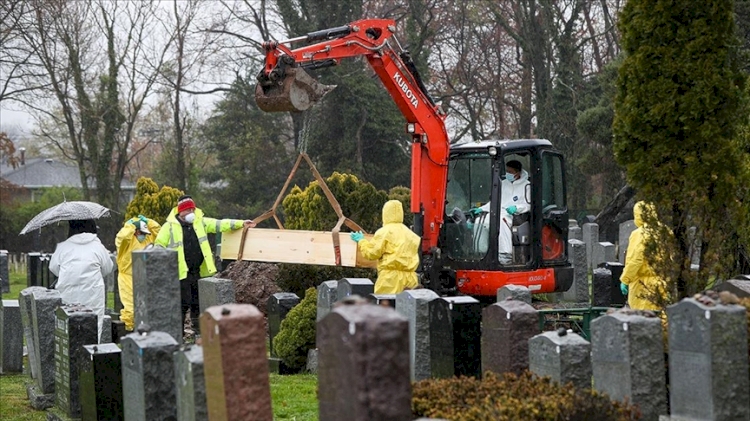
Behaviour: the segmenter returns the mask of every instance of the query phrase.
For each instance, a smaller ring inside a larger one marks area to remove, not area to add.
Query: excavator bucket
[[[336,85],[325,85],[318,82],[302,69],[298,67],[286,67],[282,81],[266,83],[257,83],[255,93],[256,103],[260,109],[266,112],[305,111],[315,104],[326,94],[336,87]]]

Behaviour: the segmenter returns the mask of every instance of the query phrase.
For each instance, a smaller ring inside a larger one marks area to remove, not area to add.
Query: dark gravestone
[[[55,311],[62,303],[59,291],[40,288],[32,291],[31,309],[32,317],[32,332],[36,358],[34,362],[37,375],[35,384],[27,389],[31,405],[35,409],[46,409],[54,404],[55,380]]]
[[[339,280],[337,286],[337,302],[351,295],[358,295],[363,298],[374,293],[374,284],[370,279],[362,278],[344,278]]]
[[[750,376],[748,372],[747,324],[746,311],[743,306],[718,304],[701,297],[705,304],[693,298],[687,298],[667,308],[669,324],[669,367],[671,416],[684,418],[715,421],[724,420],[750,420]]]
[[[317,310],[316,321],[319,321],[329,313],[337,299],[337,289],[338,281],[332,280],[321,283],[317,288]]]
[[[166,332],[172,336],[178,344],[182,342],[183,336],[183,316],[181,312],[180,286],[179,282],[177,252],[157,247],[147,249],[132,252],[132,268],[134,303],[134,325],[137,329],[142,323],[149,325],[152,331]]]
[[[196,345],[186,345],[178,351],[174,353],[174,359],[176,380],[177,404],[177,420],[182,421],[204,421],[208,419],[204,373],[203,354],[202,346]]]
[[[85,355],[84,361],[79,367],[79,376],[81,411],[81,421],[120,421],[124,419],[123,408],[122,374],[121,359],[121,349],[113,343],[104,343],[97,345],[87,345],[83,347]]]
[[[80,389],[78,376],[81,366],[87,363],[86,358],[90,355],[85,351],[84,346],[98,343],[98,317],[89,307],[77,304],[59,306],[56,311],[55,342],[55,408],[50,410],[48,419],[59,419],[63,420],[79,418],[81,414]]]
[[[0,250],[0,293],[5,294],[10,292],[9,266],[9,261],[8,254],[6,250]]]
[[[611,305],[622,306],[626,304],[626,296],[621,293],[620,288],[620,281],[624,268],[624,264],[613,261],[604,262],[604,268],[610,271],[611,275],[611,282],[610,295]]]
[[[112,325],[111,329],[112,333],[112,342],[118,344],[120,343],[122,337],[129,333],[126,329],[124,322],[117,320],[112,320]]]
[[[101,335],[99,339],[98,343],[112,343],[113,341],[112,318],[109,314],[102,317],[102,328]]]
[[[430,360],[432,377],[439,378],[447,378],[455,376],[468,376],[479,377],[481,373],[481,306],[478,300],[467,296],[445,297],[433,300],[429,303],[430,323]]]
[[[497,290],[496,302],[500,302],[509,299],[515,300],[523,302],[530,304],[532,300],[531,292],[528,288],[524,286],[514,285],[505,285]]]
[[[263,314],[253,305],[243,304],[229,304],[209,308],[200,317],[203,345],[205,383],[209,418],[213,421],[244,420],[271,421],[273,417],[270,392],[269,373],[265,342],[266,337]]]
[[[750,298],[750,280],[730,279],[720,284],[716,285],[713,289],[718,292],[725,291],[729,292],[736,295],[740,299],[746,298]]]
[[[411,406],[411,391],[409,363],[409,329],[407,320],[398,313],[383,307],[370,304],[340,305],[318,323],[319,357],[319,419],[330,421],[412,421]]]
[[[571,381],[575,387],[581,389],[591,389],[591,366],[590,353],[591,347],[589,343],[576,333],[568,332],[562,327],[560,331],[544,332],[529,339],[529,370],[534,374],[540,377],[550,377],[552,380],[564,385]]]
[[[21,313],[24,339],[26,346],[28,356],[27,363],[29,368],[28,372],[32,380],[37,377],[37,366],[34,364],[37,359],[37,352],[34,343],[33,327],[32,308],[33,295],[34,291],[46,291],[46,289],[42,287],[30,287],[22,290],[19,294],[19,306]]]
[[[300,302],[300,298],[295,293],[275,293],[268,298],[267,305],[267,315],[269,334],[269,351],[271,357],[278,357],[273,347],[273,341],[276,336],[280,332],[281,324],[290,310]]]
[[[411,376],[413,382],[430,378],[431,362],[429,323],[430,322],[429,309],[429,302],[440,297],[434,291],[427,289],[419,289],[417,290],[407,290],[397,295],[396,300],[396,312],[406,317],[409,322],[409,340],[410,364]]]
[[[0,300],[0,373],[21,373],[23,370],[23,328],[21,318],[21,313],[18,300]]]
[[[593,306],[598,307],[608,307],[613,304],[612,302],[612,298],[615,294],[620,292],[619,284],[615,287],[613,284],[611,271],[605,268],[597,268],[593,270],[592,286],[593,298]]]
[[[113,279],[114,287],[113,285],[114,301],[114,312],[119,315],[123,308],[122,302],[120,297],[119,284],[119,270],[116,264],[113,271]],[[132,276],[131,278],[131,287],[132,285]]]
[[[173,353],[180,347],[173,337],[168,333],[156,331],[147,332],[141,328],[142,333],[132,333],[122,338],[122,379],[124,418],[129,421],[172,420],[176,420],[177,412]]]
[[[592,368],[595,389],[608,395],[612,400],[627,401],[638,406],[644,421],[658,421],[660,415],[664,415],[667,411],[664,350],[661,321],[658,317],[646,317],[644,313],[623,310],[594,319],[591,324]]]
[[[27,287],[36,286],[41,286],[47,288],[54,283],[53,279],[54,275],[49,270],[49,261],[52,255],[43,253],[32,252],[27,255]]]
[[[367,295],[367,300],[373,304],[388,307],[395,309],[396,301],[396,294],[373,294],[375,293]]]
[[[208,308],[217,305],[236,303],[234,284],[234,280],[211,277],[209,278],[198,279],[199,295],[199,304],[200,312],[204,311]]]
[[[484,308],[482,316],[482,359],[481,363],[482,371],[491,371],[498,374],[509,372],[519,375],[529,367],[529,350],[528,343],[529,339],[540,333],[539,318],[537,311],[530,305],[524,302],[515,300],[505,300]]]

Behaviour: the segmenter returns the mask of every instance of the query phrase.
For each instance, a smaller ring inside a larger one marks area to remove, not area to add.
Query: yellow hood
[[[403,223],[404,216],[402,203],[397,200],[388,200],[384,205],[382,211],[382,217],[383,225],[394,223]]]
[[[634,215],[634,222],[637,227],[641,227],[644,225],[644,221],[643,217],[645,211],[655,216],[655,211],[654,206],[650,204],[643,201],[640,201],[635,204],[633,211]]]

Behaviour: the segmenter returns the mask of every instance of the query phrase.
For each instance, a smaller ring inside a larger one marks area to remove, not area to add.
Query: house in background
[[[20,164],[15,169],[4,162],[0,162],[0,179],[16,187],[12,193],[14,198],[34,202],[42,194],[44,189],[55,187],[63,187],[82,188],[79,172],[77,165],[50,158],[26,158],[22,156]],[[127,179],[123,179],[121,185],[121,203],[127,203],[133,199],[135,192],[135,183]],[[93,179],[89,184],[89,188],[96,188]]]

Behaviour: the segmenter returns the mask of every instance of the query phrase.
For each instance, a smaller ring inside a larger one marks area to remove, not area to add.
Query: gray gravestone
[[[300,302],[300,298],[295,293],[276,293],[268,298],[267,305],[267,320],[269,332],[269,352],[271,357],[278,357],[273,347],[273,341],[276,336],[280,332],[281,324],[290,310]]]
[[[750,280],[731,279],[716,285],[713,289],[718,292],[726,291],[736,295],[740,299],[750,297]]]
[[[46,409],[54,404],[55,380],[55,361],[54,357],[55,341],[55,310],[63,303],[58,290],[36,289],[32,291],[31,311],[32,315],[32,331],[34,346],[36,351],[36,359],[33,363],[36,367],[37,376],[35,384],[27,389],[32,406],[36,409]]]
[[[581,227],[575,226],[577,227],[569,227],[569,234],[568,236],[569,240],[573,239],[581,241],[583,240],[583,232]]]
[[[430,316],[430,353],[431,377],[446,378],[456,376],[468,376],[479,377],[481,373],[481,305],[475,298],[467,296],[445,297],[433,300],[428,304]]]
[[[98,343],[104,344],[113,342],[112,319],[110,315],[106,315],[101,319],[103,320],[102,325],[102,331],[101,336]]]
[[[121,349],[113,343],[104,343],[102,344],[84,346],[84,362],[79,368],[79,375],[81,410],[81,421],[119,421],[124,419],[123,408],[122,374],[121,361]]]
[[[79,375],[80,368],[86,363],[86,359],[89,355],[84,348],[85,345],[98,344],[98,319],[96,314],[88,307],[78,304],[71,304],[58,307],[55,314],[56,318],[55,335],[55,408],[49,410],[47,419],[62,420],[79,418],[81,414]]]
[[[666,308],[669,324],[669,356],[670,406],[673,419],[683,418],[715,421],[724,420],[750,420],[750,375],[748,371],[747,320],[745,307],[735,305],[723,305],[709,301],[705,304],[690,297]]]
[[[199,307],[201,313],[210,307],[217,305],[236,303],[234,281],[230,279],[226,279],[210,277],[204,278],[198,280],[199,296]]]
[[[569,251],[570,261],[573,267],[573,284],[567,291],[563,292],[563,300],[571,302],[588,304],[590,301],[589,279],[586,256],[586,244],[581,241],[574,239],[569,239]]]
[[[609,242],[599,242],[594,244],[592,259],[592,267],[599,267],[603,263],[616,260],[615,245]]]
[[[659,416],[667,413],[665,362],[661,320],[656,317],[646,317],[641,313],[621,310],[595,319],[591,323],[591,361],[595,389],[608,395],[612,400],[629,402],[638,406],[644,421],[658,421]]]
[[[619,284],[615,288],[612,281],[612,272],[605,268],[595,268],[593,271],[592,287],[593,297],[592,301],[594,306],[599,307],[607,307],[613,304],[612,299],[613,294],[620,291]]]
[[[490,305],[485,308],[482,315],[482,337],[481,350],[482,354],[481,363],[482,371],[491,371],[498,374],[509,372],[519,375],[528,368],[529,349],[528,344],[529,339],[540,333],[539,318],[537,311],[530,305],[521,301],[511,300],[507,300]]]
[[[598,224],[594,223],[584,223],[582,229],[583,240],[586,245],[587,267],[588,269],[592,269],[594,266],[592,265],[593,259],[593,255],[594,245],[599,242],[599,228]]]
[[[576,333],[568,332],[562,327],[559,331],[545,332],[535,336],[529,340],[529,368],[532,373],[540,377],[550,377],[552,380],[564,385],[571,381],[575,387],[581,389],[591,389],[591,362],[590,358],[591,344]]]
[[[629,220],[624,222],[619,225],[618,250],[618,261],[624,264],[628,245],[629,245],[629,238],[633,231],[637,228],[633,220]]]
[[[177,421],[191,421],[208,420],[205,383],[204,375],[203,352],[202,347],[198,345],[188,345],[174,353],[175,375],[177,399]]]
[[[569,219],[569,228],[572,227],[577,227],[579,226],[577,220],[573,219]]]
[[[363,298],[374,293],[374,284],[370,279],[364,278],[344,278],[339,280],[337,286],[337,302],[351,295],[358,295]]]
[[[0,293],[5,294],[10,292],[9,266],[9,260],[7,250],[0,250]]]
[[[104,276],[105,287],[107,292],[114,292],[115,286],[115,280],[118,273],[114,270],[108,274]],[[110,257],[113,263],[113,267],[117,267],[117,261],[116,254],[110,252]]]
[[[389,307],[395,309],[396,301],[396,294],[370,294],[367,296],[367,300],[374,304]]]
[[[317,312],[316,321],[320,321],[324,317],[330,312],[337,298],[337,289],[338,281],[332,280],[321,283],[317,288]]]
[[[122,368],[123,402],[125,419],[129,421],[140,421],[177,419],[177,410],[173,354],[180,346],[169,333],[154,331],[144,333],[132,333],[122,338]]]
[[[31,379],[36,379],[37,375],[37,367],[35,363],[37,360],[37,354],[34,342],[33,328],[32,307],[33,295],[34,291],[46,291],[46,289],[42,287],[30,287],[22,290],[19,294],[19,307],[21,312],[21,316],[23,328],[23,333],[28,356],[27,362],[29,369],[28,371]]]
[[[409,372],[408,342],[409,323],[398,313],[383,307],[370,304],[340,305],[318,323],[319,337],[319,416],[321,420],[332,421],[411,420],[411,386]]]
[[[178,255],[176,251],[157,247],[132,252],[132,267],[134,306],[134,325],[136,329],[143,323],[149,326],[152,331],[166,332],[172,336],[178,344],[183,342],[183,317],[181,309],[181,296],[178,271]]]
[[[396,311],[407,318],[409,322],[409,344],[411,377],[412,381],[417,381],[429,378],[431,366],[430,359],[429,302],[440,297],[434,291],[427,289],[420,289],[416,290],[408,290],[401,293],[396,296]]]
[[[514,285],[505,285],[497,290],[496,302],[500,302],[509,299],[520,301],[526,303],[531,304],[532,300],[531,292],[528,288],[524,286]]]
[[[21,313],[18,300],[0,300],[0,373],[19,373],[23,371],[23,328],[21,318]]]

